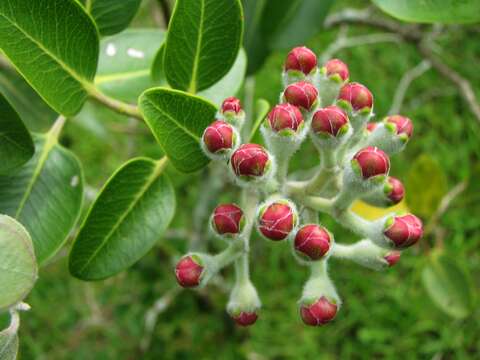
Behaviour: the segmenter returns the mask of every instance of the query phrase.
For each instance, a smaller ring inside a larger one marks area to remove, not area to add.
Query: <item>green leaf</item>
[[[12,170],[22,165],[32,157],[34,153],[34,147],[32,139],[28,131],[16,112],[2,94],[0,92],[0,174],[3,174]]]
[[[426,23],[474,23],[480,21],[480,2],[477,0],[431,0],[427,1],[409,0],[372,0],[374,4],[378,6],[381,10],[394,17],[404,21]]]
[[[193,172],[207,165],[209,160],[203,153],[200,146],[200,141],[204,130],[214,119],[217,110],[214,105],[203,99],[180,91],[163,88],[155,88],[146,91],[142,94],[139,100],[140,109],[144,116],[145,121],[161,146],[163,150],[177,170],[184,172]]]
[[[452,258],[434,253],[431,257],[428,264],[422,271],[422,281],[425,288],[434,303],[445,313],[455,318],[464,318],[470,313],[473,307],[473,294],[471,288],[471,283],[468,275]]]
[[[91,15],[97,25],[99,32],[102,36],[115,34],[127,28],[138,10],[141,0],[84,0],[83,2],[87,4],[86,9]]]
[[[83,173],[78,159],[70,152],[58,144],[54,135],[51,131],[47,136],[39,135],[34,135],[35,153],[32,159],[11,176],[0,176],[0,213],[5,213],[17,219],[26,227],[32,238],[38,263],[42,264],[57,252],[65,242],[70,231],[78,218],[83,200]]]
[[[128,162],[115,172],[105,185],[89,212],[83,224],[72,248],[69,261],[69,267],[72,275],[84,280],[97,280],[109,277],[131,266],[148,252],[160,238],[172,219],[175,211],[175,198],[173,189],[167,177],[162,173],[167,161],[166,157],[157,162],[147,158],[136,158]]]
[[[21,224],[11,217],[4,215],[0,215],[0,282],[1,286],[0,297],[0,311],[7,309],[25,298],[32,288],[37,278],[37,265],[35,257],[31,238],[27,231]]]
[[[86,88],[90,87],[96,71],[98,52],[98,34],[92,19],[87,15],[80,4],[73,0],[1,0],[0,5],[0,47],[18,70],[46,102],[58,112],[67,115],[72,115],[79,111],[87,97]]]
[[[242,48],[239,52],[236,60],[229,72],[221,79],[216,83],[207,89],[200,91],[197,95],[207,99],[219,107],[225,98],[236,95],[242,85],[246,70],[247,62],[246,54]]]
[[[241,44],[243,28],[243,17],[242,8],[239,0],[177,0],[173,14],[170,22],[164,57],[164,67],[167,80],[172,87],[194,93],[206,89],[215,83],[227,73],[235,61]]]
[[[0,91],[13,106],[30,131],[43,132],[49,129],[58,116],[31,87],[14,69],[6,68],[2,68],[0,72]]]
[[[408,207],[416,214],[424,218],[429,218],[437,209],[443,197],[447,192],[447,181],[445,173],[434,159],[427,155],[421,155],[412,165],[407,176],[406,185],[406,199]]]
[[[243,78],[244,80],[247,64],[246,52],[241,48],[233,65],[225,76],[213,85],[205,90],[200,91],[197,95],[207,99],[219,107],[225,98],[236,95],[243,83]],[[158,84],[163,86],[166,81],[163,69],[163,58],[164,46],[162,46],[158,51],[153,62],[151,73],[152,79]]]
[[[256,111],[255,116],[255,121],[252,128],[249,137],[249,139],[248,143],[252,141],[260,126],[267,115],[269,111],[270,107],[270,105],[268,101],[264,99],[258,99],[256,103],[256,108],[255,106]]]
[[[101,91],[108,95],[126,102],[136,103],[139,96],[143,91],[156,85],[151,78],[150,71],[155,54],[164,41],[165,34],[162,30],[146,29],[136,29],[132,30],[127,30],[121,33],[101,40],[98,70],[95,79],[95,84],[99,87]]]

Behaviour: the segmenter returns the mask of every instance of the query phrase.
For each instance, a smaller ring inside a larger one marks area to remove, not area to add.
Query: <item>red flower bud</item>
[[[345,63],[338,59],[331,59],[325,64],[326,72],[327,76],[331,76],[336,74],[340,76],[340,77],[343,81],[347,81],[349,77],[349,72],[348,67]]]
[[[335,316],[337,312],[337,305],[331,302],[324,296],[323,296],[311,305],[302,305],[300,311],[301,316],[303,321],[306,325],[315,326],[323,325],[331,321]]]
[[[370,146],[363,149],[356,153],[352,160],[357,163],[362,175],[364,179],[367,179],[379,175],[384,175],[388,174],[390,166],[389,158],[387,154],[381,150],[375,147]]]
[[[417,217],[411,214],[408,214],[403,216],[396,216],[387,221],[386,225],[385,236],[389,238],[394,244],[396,248],[403,249],[415,244],[423,235],[423,226],[421,220]]]
[[[393,251],[384,256],[384,259],[388,262],[388,266],[391,267],[395,265],[399,260],[401,256],[401,252],[397,251]]]
[[[221,107],[221,111],[222,113],[229,112],[233,112],[237,115],[242,109],[241,104],[239,99],[235,97],[227,97],[223,102]]]
[[[287,129],[297,131],[298,127],[303,123],[303,117],[300,111],[297,107],[287,103],[277,105],[272,109],[268,115],[268,120],[272,129],[277,132]]]
[[[248,326],[253,325],[256,321],[258,317],[257,313],[253,312],[250,313],[246,312],[241,312],[241,313],[237,315],[232,317],[238,325],[243,326]]]
[[[293,210],[288,203],[280,202],[274,202],[267,206],[262,212],[259,217],[259,230],[266,238],[277,241],[285,239],[294,228],[296,220],[296,216]]]
[[[387,196],[390,200],[392,204],[396,204],[400,202],[403,198],[405,193],[405,190],[403,185],[401,181],[396,178],[389,176],[391,177],[388,177],[386,186],[385,191]]]
[[[284,96],[287,102],[291,104],[305,109],[310,110],[315,103],[317,99],[318,93],[317,89],[310,83],[304,81],[300,81],[290,85],[286,88],[284,92]]]
[[[291,50],[287,56],[284,67],[286,71],[291,70],[295,70],[300,71],[307,75],[316,67],[317,63],[317,58],[315,54],[311,50],[306,47],[296,47]]]
[[[213,213],[212,220],[212,224],[213,228],[218,234],[223,235],[234,235],[240,233],[242,229],[242,222],[244,218],[243,210],[234,204],[221,204],[216,207]]]
[[[204,267],[199,263],[200,261],[197,257],[188,255],[184,257],[177,263],[175,271],[176,277],[178,282],[182,287],[189,288],[198,286],[200,282],[200,279],[204,269]]]
[[[260,177],[264,175],[269,159],[269,155],[263,147],[257,144],[243,144],[231,155],[231,165],[233,170],[237,176]]]
[[[344,85],[341,89],[339,94],[338,99],[346,101],[351,104],[352,108],[356,111],[365,108],[372,108],[373,104],[373,97],[370,91],[364,85],[357,83],[353,82]]]
[[[379,123],[373,122],[369,122],[368,124],[367,122],[366,129],[368,132],[372,132],[377,128],[378,124]]]
[[[335,137],[338,133],[348,122],[348,117],[344,111],[338,107],[333,105],[317,110],[313,116],[312,122],[311,126],[314,133],[321,133],[330,135]]]
[[[387,124],[392,124],[395,126],[397,135],[405,134],[409,138],[412,136],[413,132],[413,125],[412,121],[408,118],[403,116],[398,115],[394,115],[386,118],[385,120]]]
[[[203,141],[207,150],[212,153],[215,153],[230,149],[233,147],[234,139],[234,131],[231,125],[223,121],[217,120],[208,126],[205,130],[203,136]]]
[[[297,252],[307,257],[311,260],[317,260],[323,257],[330,249],[331,239],[330,235],[327,230],[318,225],[314,224],[309,224],[311,225],[306,225],[299,229],[295,237],[294,243],[295,249]]]

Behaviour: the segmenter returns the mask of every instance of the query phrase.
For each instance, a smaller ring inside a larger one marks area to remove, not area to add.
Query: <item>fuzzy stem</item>
[[[303,205],[312,209],[318,211],[325,213],[330,213],[332,209],[332,205],[333,203],[331,199],[320,197],[311,196],[307,196],[302,199],[301,198],[302,202]]]
[[[243,243],[242,239],[238,239],[231,243],[225,250],[218,254],[213,257],[213,260],[216,266],[217,271],[225,267],[240,257],[244,250],[242,245]]]

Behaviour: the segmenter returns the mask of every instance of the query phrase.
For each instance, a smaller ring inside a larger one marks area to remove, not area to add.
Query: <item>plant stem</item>
[[[325,213],[330,213],[332,209],[333,200],[321,197],[311,196],[305,196],[301,201],[303,205],[312,209],[318,211]]]
[[[143,121],[143,117],[139,110],[137,106],[126,103],[108,96],[100,91],[93,86],[87,89],[91,98],[101,104],[107,107],[120,114],[128,116]]]
[[[58,140],[60,134],[65,124],[66,120],[66,118],[62,115],[60,115],[56,120],[50,129],[48,133],[48,137],[56,143]]]

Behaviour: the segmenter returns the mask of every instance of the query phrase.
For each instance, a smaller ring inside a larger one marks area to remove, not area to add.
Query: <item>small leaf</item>
[[[431,257],[429,262],[422,272],[422,282],[427,292],[435,304],[443,311],[447,314],[455,318],[464,318],[471,312],[473,305],[473,297],[470,280],[468,274],[452,259],[444,255],[434,253]]]
[[[0,213],[5,213],[15,218],[23,224],[29,232],[32,238],[38,263],[42,264],[57,252],[64,243],[79,215],[83,199],[83,173],[78,159],[69,151],[59,145],[54,137],[47,135],[34,135],[35,152],[34,157],[13,174],[6,176],[0,176]]]
[[[147,158],[137,158],[127,162],[113,174],[104,187],[90,210],[73,245],[69,260],[69,267],[72,275],[83,280],[97,280],[109,277],[131,266],[148,252],[160,238],[172,219],[175,211],[175,198],[173,189],[163,170],[166,164],[166,157],[157,162]]]
[[[144,91],[139,100],[139,106],[147,124],[164,151],[177,170],[184,172],[193,172],[205,166],[210,161],[203,153],[200,146],[201,137],[205,128],[213,121],[217,110],[214,105],[203,99],[180,91],[163,88],[155,88]]]
[[[151,71],[151,76],[154,81],[159,84],[163,85],[166,83],[166,79],[164,73],[164,58],[165,44],[164,42],[158,50],[153,61]]]
[[[143,91],[155,85],[150,76],[150,70],[155,54],[164,41],[165,34],[162,30],[146,29],[129,29],[119,34],[103,39],[100,44],[100,54],[97,74],[95,78],[95,85],[108,95],[127,102],[136,103],[139,96]]]
[[[409,0],[372,0],[374,4],[378,6],[381,10],[394,17],[404,21],[426,23],[474,23],[480,21],[480,2],[477,0],[431,0],[427,1]]]
[[[249,138],[249,142],[251,142],[258,130],[263,121],[267,115],[270,109],[270,104],[264,99],[258,99],[256,105],[256,110],[255,119],[256,119],[251,130]]]
[[[242,85],[246,70],[247,62],[246,55],[243,49],[240,50],[234,64],[226,75],[212,86],[204,90],[200,91],[197,95],[207,99],[219,107],[227,97],[236,95]]]
[[[15,109],[30,131],[43,132],[49,129],[59,115],[52,110],[27,82],[14,69],[8,68],[3,68],[0,72],[0,91]]]
[[[78,112],[87,98],[86,88],[90,87],[96,71],[98,52],[98,34],[92,19],[86,14],[82,7],[77,1],[69,0],[1,0],[0,5],[0,48],[20,72],[45,101],[58,112],[67,115],[72,115]]]
[[[99,32],[102,36],[111,35],[115,34],[127,28],[138,10],[141,0],[86,0],[87,4],[86,10],[91,14],[98,28]]]
[[[406,201],[409,208],[417,215],[426,219],[430,217],[435,212],[447,190],[447,180],[444,172],[440,167],[437,162],[427,155],[423,155],[414,161],[407,176],[406,185]]]
[[[167,80],[172,87],[194,93],[205,89],[213,85],[227,73],[236,59],[241,43],[243,28],[243,19],[242,8],[239,0],[177,0],[173,14],[170,22],[164,57],[164,67]]]
[[[2,94],[0,92],[0,174],[6,173],[22,165],[32,157],[34,153],[34,145],[31,137],[28,131],[16,112]]]
[[[32,241],[29,234],[21,224],[11,217],[4,215],[0,215],[0,282],[1,286],[0,297],[0,311],[7,309],[25,298],[32,288],[37,278],[37,265],[34,253]],[[2,346],[0,344],[0,355],[3,354],[1,350]],[[2,341],[0,336],[0,343]]]

